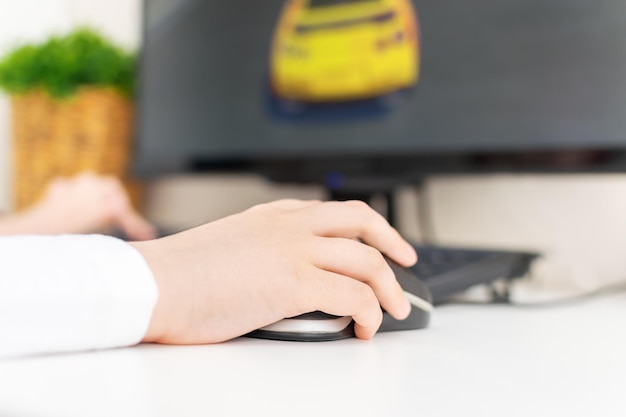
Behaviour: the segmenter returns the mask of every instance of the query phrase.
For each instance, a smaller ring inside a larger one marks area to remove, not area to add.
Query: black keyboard
[[[443,304],[452,297],[474,286],[484,284],[492,284],[497,281],[502,280],[508,282],[525,275],[532,261],[539,254],[523,252],[492,250],[482,250],[432,246],[414,245],[419,259],[417,264],[410,268],[426,285],[430,289],[435,304]],[[506,293],[501,297],[507,297]]]

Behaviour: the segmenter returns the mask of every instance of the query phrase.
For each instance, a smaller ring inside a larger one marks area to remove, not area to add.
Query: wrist
[[[164,285],[163,272],[159,261],[160,257],[157,255],[158,249],[158,245],[156,241],[145,241],[141,242],[128,242],[132,247],[137,250],[144,259],[152,273],[158,292],[158,296],[152,314],[148,328],[141,342],[153,343],[163,340],[166,330],[167,315],[164,311],[164,307],[167,297],[167,290]]]

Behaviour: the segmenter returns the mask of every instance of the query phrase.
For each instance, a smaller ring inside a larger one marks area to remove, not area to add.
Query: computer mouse
[[[284,319],[251,332],[247,336],[252,337],[276,340],[295,341],[327,341],[343,339],[354,336],[354,322],[351,317],[337,316],[318,311]],[[383,320],[378,332],[420,329],[428,327],[433,308],[432,299],[430,292],[420,279],[408,270],[402,267],[390,259],[386,258],[400,285],[403,289],[412,306],[412,310],[409,316],[404,320],[396,320],[383,309]]]

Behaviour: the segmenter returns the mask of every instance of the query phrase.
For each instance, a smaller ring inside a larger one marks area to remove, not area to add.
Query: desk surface
[[[312,343],[279,342],[242,338],[218,345],[177,347],[150,345],[90,353],[30,358],[0,362],[0,416],[94,416],[123,417],[267,415],[272,416],[318,416],[322,415],[377,416],[421,415],[426,416],[626,416],[626,325],[626,293],[564,306],[545,308],[529,308],[502,306],[446,306],[436,309],[430,329],[426,330],[381,334],[368,342],[353,339],[334,342]]]

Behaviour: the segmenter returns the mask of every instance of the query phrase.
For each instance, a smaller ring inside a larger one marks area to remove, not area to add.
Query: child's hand
[[[133,209],[126,192],[118,180],[114,177],[98,176],[91,174],[82,174],[74,178],[56,180],[49,185],[42,199],[32,207],[24,212],[17,215],[22,229],[21,233],[39,234],[90,233],[103,232],[115,228],[123,232],[131,240],[143,240],[155,238],[155,231],[152,225]]]
[[[406,318],[410,311],[410,305],[381,252],[406,267],[416,262],[416,255],[412,247],[377,213],[362,202],[310,202],[287,200],[258,206],[241,213],[160,240],[132,243],[147,261],[155,276],[159,290],[159,297],[145,341],[178,344],[221,342],[285,318],[316,310],[354,318],[356,335],[360,338],[369,339],[375,334],[382,320],[381,306],[397,319]]]

